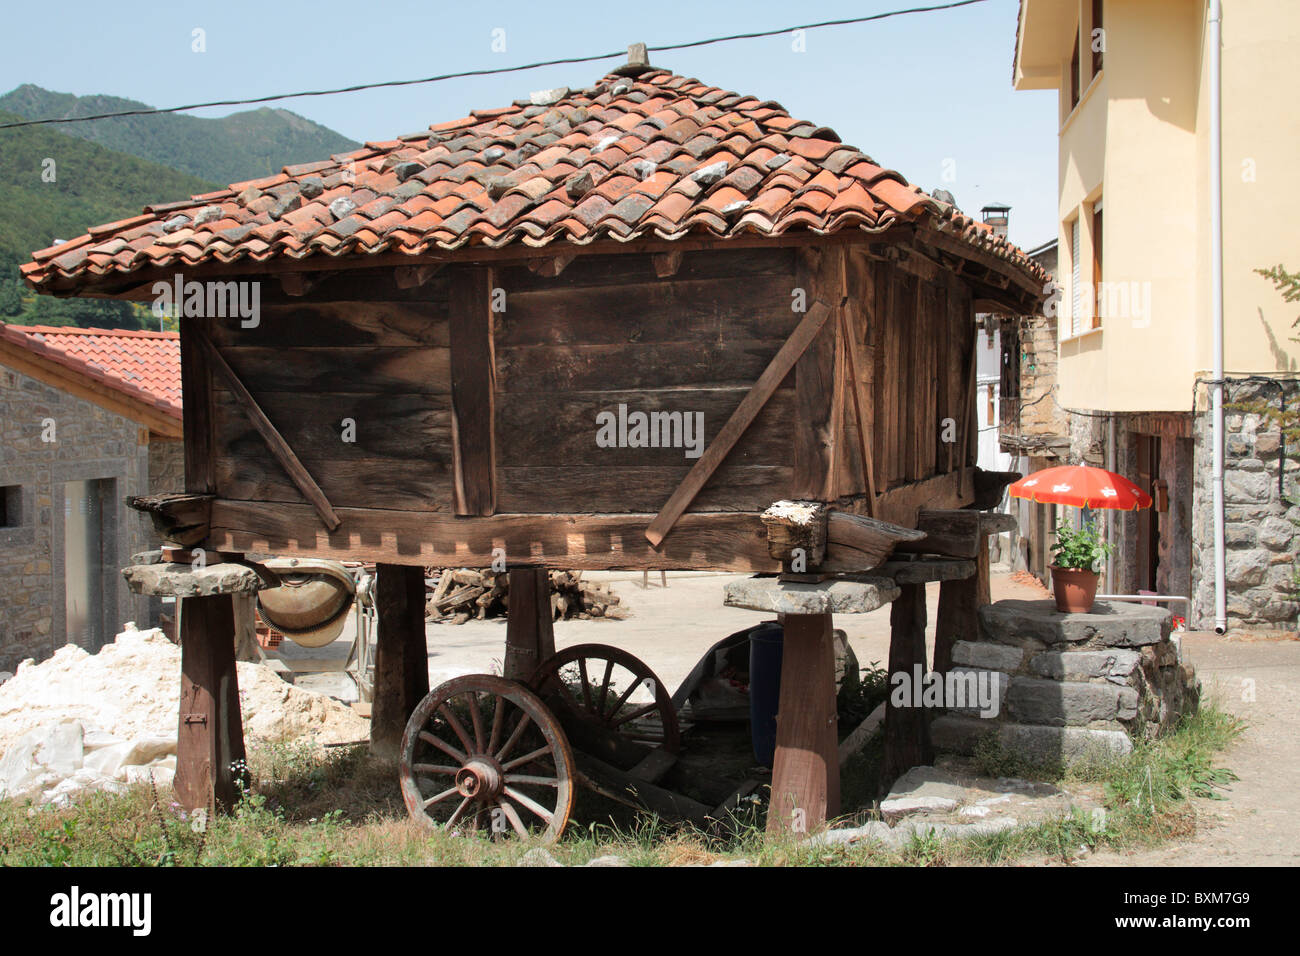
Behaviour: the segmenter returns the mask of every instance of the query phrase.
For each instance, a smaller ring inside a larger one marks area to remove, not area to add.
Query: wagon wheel
[[[680,749],[680,734],[676,713],[670,694],[647,664],[620,648],[597,644],[585,644],[567,648],[541,662],[531,678],[532,687],[557,711],[576,747],[625,766],[636,762],[650,748],[675,753]]]
[[[449,680],[431,691],[415,709],[403,735],[399,771],[403,800],[412,818],[428,826],[453,831],[486,831],[494,838],[512,835],[537,836],[547,843],[558,840],[568,820],[574,797],[575,764],[568,740],[555,718],[534,692],[514,681],[490,675],[470,675]]]

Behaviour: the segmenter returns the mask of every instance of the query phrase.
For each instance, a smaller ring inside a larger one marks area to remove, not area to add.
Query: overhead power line
[[[222,100],[165,108],[143,108],[75,117],[39,119],[0,124],[0,130],[42,125],[82,122],[121,117],[167,114],[214,107],[253,105],[287,99],[333,95],[360,91],[435,83],[455,79],[513,73],[553,66],[579,64],[626,56],[626,51],[555,59],[508,67],[464,71],[415,79],[384,81],[324,90],[304,91],[251,98]],[[913,14],[943,11],[988,2],[988,0],[956,0],[944,4],[896,10],[865,16],[832,20],[747,33],[736,34],[674,44],[647,47],[647,52],[655,53],[695,48],[714,44],[788,34],[794,31],[859,24]]]

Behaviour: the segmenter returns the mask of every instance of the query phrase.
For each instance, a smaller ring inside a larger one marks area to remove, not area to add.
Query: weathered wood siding
[[[283,296],[271,281],[263,283],[260,323],[254,328],[241,328],[239,319],[211,319],[211,339],[335,507],[369,507],[403,511],[440,512],[452,509],[450,358],[446,283],[438,277],[420,288],[405,291],[383,276],[330,278],[302,298]],[[304,500],[250,423],[233,394],[219,378],[211,385],[215,488],[220,498],[245,501],[300,503]],[[344,441],[344,420],[355,422],[355,441]]]
[[[540,277],[521,267],[497,269],[497,283],[505,293],[505,311],[495,314],[497,507],[503,513],[656,512],[695,463],[682,448],[599,447],[597,414],[626,405],[628,412],[703,413],[705,446],[715,436],[803,316],[793,310],[794,252],[787,250],[688,253],[674,277],[657,277],[650,256],[626,255],[578,258],[557,277]],[[793,375],[779,388],[728,458],[689,507],[693,511],[759,511],[790,492],[795,397]]]

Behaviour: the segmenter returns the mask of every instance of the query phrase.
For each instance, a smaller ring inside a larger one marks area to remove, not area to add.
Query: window
[[[1083,330],[1082,322],[1083,310],[1083,292],[1081,262],[1081,237],[1080,232],[1081,216],[1076,216],[1071,225],[1069,254],[1071,263],[1071,335],[1079,335]]]
[[[1102,255],[1103,222],[1102,215],[1102,204],[1100,199],[1094,204],[1092,219],[1092,231],[1091,235],[1093,252],[1092,275],[1093,287],[1096,293],[1097,306],[1093,311],[1092,328],[1099,328],[1102,322],[1104,293]]]
[[[1102,15],[1103,0],[1092,0],[1090,44],[1092,55],[1092,76],[1094,77],[1101,72],[1105,45]]]
[[[0,488],[0,528],[12,528],[19,527],[22,522],[22,491],[20,486],[6,486]]]
[[[1074,41],[1074,48],[1070,66],[1070,109],[1072,110],[1078,105],[1080,98],[1080,34],[1077,29]]]

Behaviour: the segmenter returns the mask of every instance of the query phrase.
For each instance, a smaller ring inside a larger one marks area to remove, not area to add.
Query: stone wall
[[[125,496],[145,493],[148,479],[148,434],[138,423],[0,365],[0,486],[11,488],[16,514],[0,532],[0,670],[13,670],[23,658],[44,659],[65,642],[64,491],[66,481],[111,480],[103,505],[105,616],[85,643],[95,645],[111,640],[124,621],[134,619],[143,625],[148,619],[148,601],[128,593],[119,571],[133,552],[145,549],[151,537],[146,518],[125,507]]]
[[[1279,426],[1264,413],[1263,406],[1279,409],[1284,398],[1288,409],[1300,409],[1300,381],[1271,381],[1255,379],[1230,379],[1225,386],[1225,469],[1224,478],[1227,609],[1229,627],[1294,630],[1300,610],[1300,590],[1295,574],[1300,545],[1300,450],[1294,442],[1284,446]],[[1206,385],[1199,388],[1195,422],[1193,593],[1192,626],[1211,628],[1214,623],[1214,536],[1212,470],[1213,458],[1212,427]]]
[[[1099,602],[1090,614],[1061,614],[1051,601],[1003,601],[979,609],[978,640],[957,642],[953,648],[954,673],[976,675],[998,687],[998,713],[979,716],[973,707],[951,711],[933,722],[932,733],[936,748],[969,753],[989,734],[995,735],[1004,748],[1043,763],[1066,763],[1130,751],[1134,740],[1154,737],[1173,729],[1183,714],[1194,712],[1199,703],[1199,686],[1191,667],[1182,662],[1180,644],[1171,634],[1169,611],[1143,605]]]

